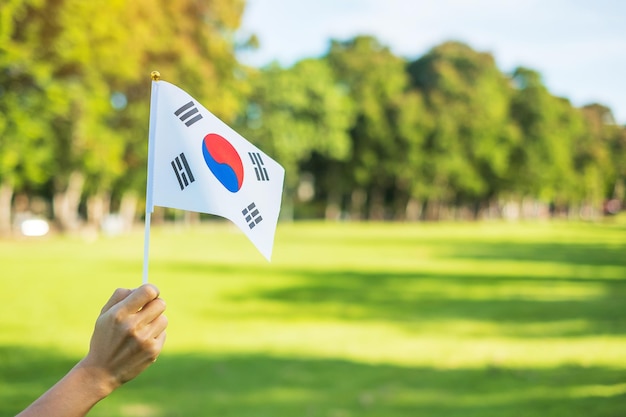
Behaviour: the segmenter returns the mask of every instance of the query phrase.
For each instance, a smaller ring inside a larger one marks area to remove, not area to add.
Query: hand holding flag
[[[144,282],[147,278],[147,243],[149,239],[149,218],[155,205],[159,206],[213,214],[229,219],[239,227],[266,258],[270,260],[280,207],[284,177],[284,168],[220,120],[183,90],[153,75],[151,102],[146,217],[146,250],[144,261]]]

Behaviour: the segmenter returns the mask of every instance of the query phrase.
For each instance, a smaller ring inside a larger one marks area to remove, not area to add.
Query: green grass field
[[[348,224],[300,223],[279,225],[272,263],[267,263],[239,231],[229,224],[214,222],[197,227],[153,228],[151,243],[150,281],[159,287],[168,304],[168,341],[156,365],[97,405],[91,416],[384,417],[433,416],[441,417],[626,416],[626,223],[570,223]],[[144,238],[140,230],[122,237],[54,237],[0,241],[0,416],[13,416],[60,377],[85,353],[93,325],[99,310],[115,288],[140,286]]]

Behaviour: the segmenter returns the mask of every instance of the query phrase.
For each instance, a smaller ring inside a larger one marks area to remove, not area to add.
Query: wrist
[[[103,368],[91,365],[85,358],[78,363],[71,371],[76,373],[82,384],[84,384],[84,389],[88,390],[94,398],[96,402],[110,395],[110,394],[122,384],[115,377],[105,370]]]

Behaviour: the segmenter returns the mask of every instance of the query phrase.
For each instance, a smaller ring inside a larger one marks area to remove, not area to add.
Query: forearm
[[[134,378],[154,362],[161,351],[166,335],[167,319],[163,314],[166,304],[159,297],[158,289],[149,283],[135,290],[117,289],[104,306],[97,320],[87,356],[82,360],[55,385],[16,417],[84,417],[93,406],[124,383]]]
[[[117,386],[113,379],[100,370],[85,367],[81,361],[56,384],[18,415],[15,417],[83,417],[98,402],[110,394]]]

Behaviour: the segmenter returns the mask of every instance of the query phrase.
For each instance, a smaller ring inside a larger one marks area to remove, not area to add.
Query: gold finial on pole
[[[152,71],[151,74],[151,79],[154,81],[159,81],[160,79],[160,72],[158,71]]]

